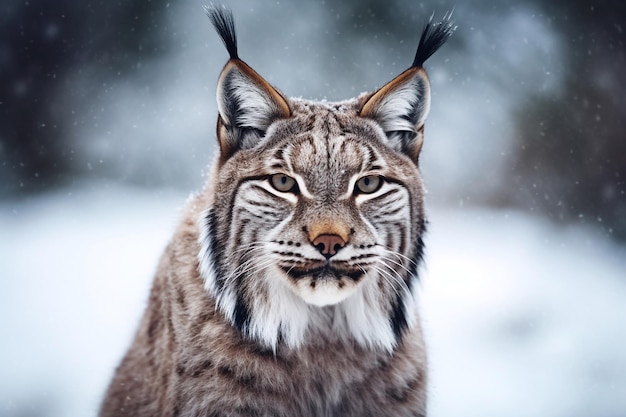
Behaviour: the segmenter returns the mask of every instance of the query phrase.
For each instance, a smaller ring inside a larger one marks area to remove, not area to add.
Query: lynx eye
[[[356,182],[355,187],[355,192],[358,193],[369,194],[373,193],[379,189],[383,181],[380,176],[369,175],[361,178]]]
[[[297,192],[297,184],[294,178],[288,176],[283,174],[275,174],[271,176],[270,181],[271,185],[278,191],[283,192],[290,192],[294,193]]]

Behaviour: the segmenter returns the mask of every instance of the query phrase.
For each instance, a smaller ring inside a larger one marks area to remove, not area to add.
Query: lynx
[[[159,264],[146,310],[132,345],[117,370],[101,407],[100,416],[313,417],[426,416],[427,360],[417,306],[418,270],[424,251],[425,218],[422,183],[418,163],[430,101],[430,84],[422,64],[447,40],[454,30],[449,15],[437,24],[431,18],[424,27],[412,66],[378,90],[343,102],[321,102],[285,97],[239,57],[232,13],[223,7],[211,7],[205,9],[230,56],[218,79],[217,156],[205,188],[188,200],[182,219]]]

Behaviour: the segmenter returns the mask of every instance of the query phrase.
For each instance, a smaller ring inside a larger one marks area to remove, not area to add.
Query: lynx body
[[[217,135],[220,149],[206,187],[188,201],[182,220],[160,262],[146,311],[131,347],[118,368],[102,406],[100,416],[312,417],[426,416],[427,364],[416,300],[417,274],[422,255],[425,224],[422,181],[417,165],[430,98],[429,83],[422,64],[453,33],[450,21],[426,25],[412,66],[379,90],[338,104],[286,98],[239,58],[232,16],[226,9],[211,7],[206,10],[231,55],[219,78]]]

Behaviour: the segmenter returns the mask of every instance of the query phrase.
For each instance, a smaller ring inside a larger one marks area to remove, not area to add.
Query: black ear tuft
[[[389,146],[408,155],[417,163],[423,140],[424,123],[430,109],[430,84],[423,63],[443,45],[452,34],[456,28],[451,20],[451,13],[446,13],[441,22],[433,23],[433,14],[423,29],[413,63],[409,68],[370,96],[361,104],[360,115],[377,121],[387,136]]]
[[[422,67],[425,61],[437,51],[448,39],[456,29],[456,27],[451,19],[452,12],[444,14],[443,19],[439,22],[433,23],[434,13],[424,27],[412,66],[413,67]]]
[[[208,6],[203,6],[205,12],[211,21],[215,29],[222,40],[230,56],[230,59],[239,59],[237,48],[237,39],[232,11],[224,6],[218,6],[211,4]]]
[[[224,44],[230,56],[220,75],[216,94],[219,115],[218,120],[218,138],[221,154],[224,159],[228,158],[239,150],[250,148],[258,144],[271,124],[276,120],[289,117],[291,113],[288,103],[284,96],[273,87],[255,71],[238,57],[237,40],[233,16],[231,10],[223,6],[217,6],[212,4],[203,8]]]

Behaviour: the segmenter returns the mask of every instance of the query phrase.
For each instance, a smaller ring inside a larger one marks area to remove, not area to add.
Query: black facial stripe
[[[408,326],[407,318],[404,305],[402,296],[398,295],[393,305],[390,320],[395,336],[399,340],[402,336],[403,332]]]
[[[252,176],[239,179],[233,193],[230,195],[230,199],[228,207],[235,207],[235,201],[237,197],[239,191],[242,185],[243,184],[249,181],[262,180],[266,178],[266,175],[261,175],[257,176]],[[227,210],[227,218],[224,223],[227,224],[232,224],[233,210]]]
[[[252,186],[251,184],[251,190],[258,192],[262,194],[267,197],[271,198],[272,200],[283,201],[284,201],[284,199],[280,197],[279,197],[267,190],[263,187],[257,184],[253,184]]]
[[[398,227],[397,231],[398,230],[400,234],[400,238],[399,242],[400,242],[399,246],[398,251],[400,254],[404,254],[406,250],[406,235],[407,231],[405,227]]]
[[[207,231],[207,247],[208,252],[207,254],[210,258],[210,262],[214,270],[215,279],[217,292],[220,293],[224,290],[224,279],[227,274],[223,264],[225,250],[225,246],[218,240],[217,217],[213,208],[207,210],[204,221],[204,226]]]
[[[376,197],[367,200],[366,202],[369,204],[380,204],[380,205],[384,204],[384,200],[385,200],[392,197],[401,192],[402,191],[398,188],[391,188],[391,189]]]
[[[275,209],[275,205],[267,203],[257,200],[253,200],[246,198],[243,199],[244,203],[258,207],[263,207],[271,209]]]
[[[237,217],[241,219],[241,220],[246,219],[250,220],[252,218],[259,220],[258,224],[262,225],[273,224],[279,221],[283,217],[282,210],[276,210],[272,211],[260,209],[260,210],[256,208],[254,204],[249,204],[245,206],[238,206],[236,212],[237,210]]]
[[[410,271],[405,280],[409,293],[412,292],[415,282],[419,280],[418,272],[418,268],[423,259],[424,251],[424,246],[423,237],[426,232],[426,221],[421,219],[419,233],[414,251],[411,257],[411,261],[407,268]],[[408,327],[407,318],[407,313],[404,306],[402,292],[396,296],[396,298],[392,308],[392,312],[390,318],[390,322],[394,331],[396,338],[400,340],[404,331]]]
[[[419,233],[416,244],[414,253],[412,257],[412,261],[409,267],[410,271],[412,272],[409,274],[419,280],[418,273],[418,268],[423,260],[424,254],[424,244],[423,237],[427,231],[427,224],[426,220],[422,220],[420,223]]]
[[[395,184],[405,189],[409,188],[403,183],[403,182],[399,180],[389,176],[385,176],[385,180],[389,183],[391,184]]]
[[[363,158],[362,169],[364,169],[370,165],[376,158],[376,154],[375,152],[369,144],[365,144],[365,149],[367,150],[366,155],[368,156]]]
[[[364,145],[368,150],[368,160],[364,161],[366,165],[367,171],[383,171],[383,166],[387,165],[383,162],[385,158],[381,158],[380,153],[369,144]]]
[[[395,234],[393,233],[387,233],[386,246],[386,248],[390,250],[394,250],[395,248],[395,244],[394,246],[395,240]]]
[[[282,163],[284,160],[283,150],[284,149],[280,148],[276,150],[273,156],[274,158],[275,159]]]
[[[246,334],[251,320],[250,316],[250,312],[246,302],[238,290],[235,307],[233,313],[233,321],[235,326],[242,334]]]
[[[243,235],[242,230],[246,230],[249,226],[250,220],[245,218],[240,220],[240,226],[237,230],[235,234],[235,247],[241,247],[243,243]]]
[[[377,218],[382,218],[394,216],[406,209],[407,208],[403,205],[397,205],[397,207],[387,208],[387,206],[383,205],[377,212],[375,216],[372,217]]]

